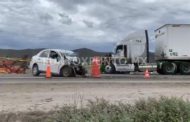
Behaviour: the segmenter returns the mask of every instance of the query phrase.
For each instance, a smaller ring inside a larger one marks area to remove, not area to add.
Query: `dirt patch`
[[[103,98],[112,102],[116,102],[120,101],[123,102],[132,103],[140,98],[144,98],[153,97],[159,98],[161,96],[171,96],[180,97],[190,100],[190,90],[189,92],[190,85],[188,84],[147,84],[137,83],[135,84],[127,83],[81,83],[83,84],[77,83],[65,83],[61,84],[54,83],[48,84],[33,83],[29,84],[0,84],[0,111],[5,112],[28,111],[40,110],[44,111],[48,111],[54,109],[55,107],[62,106],[65,104],[73,104],[81,106],[85,105],[88,100],[93,100],[96,98]]]

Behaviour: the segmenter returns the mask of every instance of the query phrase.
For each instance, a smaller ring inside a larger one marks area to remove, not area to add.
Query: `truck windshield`
[[[127,57],[127,45],[118,45],[116,48],[116,52],[115,53],[122,56]]]
[[[115,51],[116,54],[120,53],[123,49],[123,45],[118,45],[116,48],[116,53]]]

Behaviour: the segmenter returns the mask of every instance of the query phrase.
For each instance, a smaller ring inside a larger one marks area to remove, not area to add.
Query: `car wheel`
[[[34,65],[32,69],[32,72],[33,76],[39,76],[40,75],[40,71],[39,70],[38,65]]]
[[[68,67],[64,67],[62,70],[62,72],[61,72],[63,77],[73,77],[74,75],[73,69],[71,67],[67,66]]]
[[[184,75],[189,75],[190,73],[190,63],[188,62],[182,62],[180,65],[180,73]]]

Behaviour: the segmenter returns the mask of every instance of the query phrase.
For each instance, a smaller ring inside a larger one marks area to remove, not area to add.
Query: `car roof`
[[[48,50],[62,53],[73,54],[74,52],[69,50],[59,49],[45,49],[41,51],[45,51]]]

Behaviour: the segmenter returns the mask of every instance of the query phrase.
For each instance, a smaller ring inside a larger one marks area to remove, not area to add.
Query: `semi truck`
[[[149,49],[149,39],[148,32],[147,30],[143,31],[136,32],[132,34],[131,34],[126,38],[117,43],[111,56],[111,62],[107,65],[105,67],[105,71],[106,73],[127,72],[131,72],[142,71],[141,68],[156,69],[159,74],[172,75],[179,73],[185,75],[186,75],[190,74],[190,47],[189,43],[190,37],[190,25],[182,24],[166,24],[155,30],[155,40],[156,44],[155,55],[155,64],[151,64],[150,62]]]

